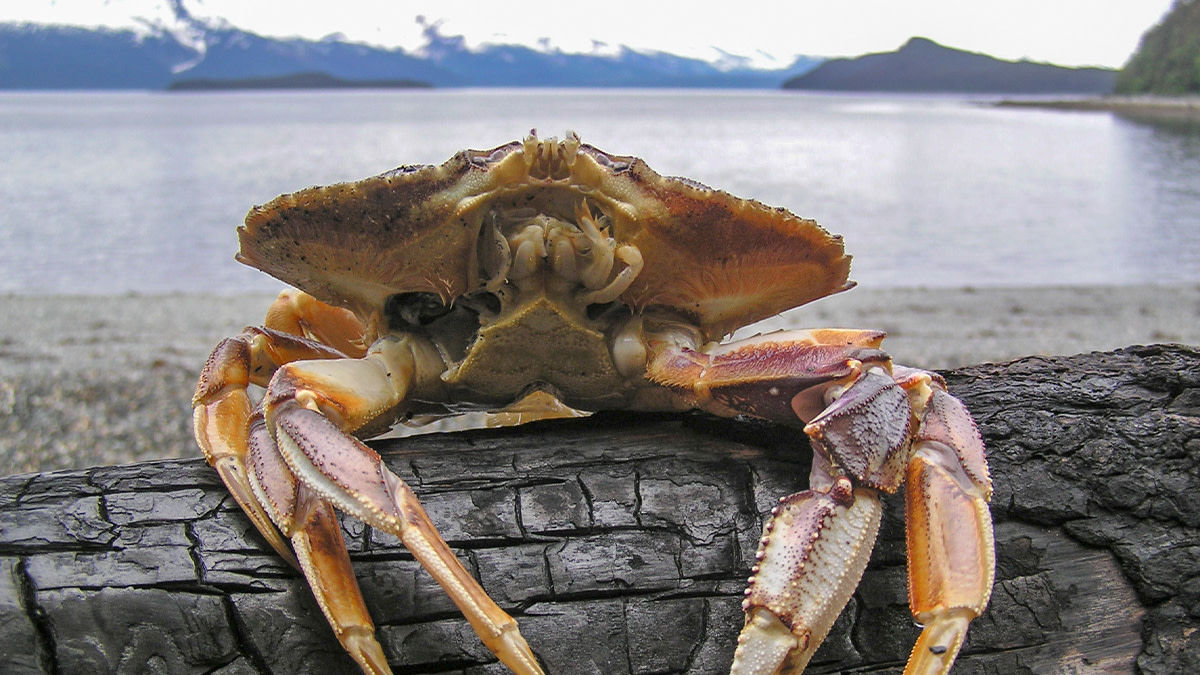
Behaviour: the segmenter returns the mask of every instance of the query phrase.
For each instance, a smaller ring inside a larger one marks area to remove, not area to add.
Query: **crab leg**
[[[298,359],[324,359],[360,355],[363,327],[350,312],[321,303],[308,294],[288,288],[269,307],[263,327],[248,327],[238,336],[223,340],[212,352],[202,372],[193,399],[195,437],[207,460],[215,468],[237,503],[268,542],[289,564],[296,566],[297,562],[278,531],[252,493],[246,471],[248,421],[253,407],[247,392],[248,384],[266,386],[278,366]]]
[[[301,292],[285,290],[267,311],[266,328],[249,327],[239,336],[225,340],[214,350],[201,376],[194,399],[196,438],[204,453],[253,524],[284,559],[310,576],[323,575],[317,600],[343,645],[366,673],[390,673],[352,573],[344,541],[331,506],[300,485],[283,462],[263,422],[261,411],[252,413],[247,385],[266,386],[279,366],[300,359],[345,358],[345,353],[320,341],[328,341],[354,353],[363,328],[350,313],[326,305]]]
[[[268,309],[264,323],[267,328],[302,337],[330,347],[349,357],[361,357],[366,351],[363,341],[365,328],[352,312],[320,302],[309,294],[295,289],[284,289]]]
[[[250,470],[250,482],[256,497],[285,536],[289,537],[301,569],[308,580],[321,609],[342,645],[365,673],[379,675],[391,673],[381,647],[375,638],[375,628],[354,575],[336,515],[330,504],[297,480],[285,463],[267,429],[261,413],[256,413],[250,420],[248,463]]]
[[[916,620],[925,627],[912,652],[905,673],[948,673],[963,642],[969,623],[980,615],[989,601],[995,567],[992,523],[987,504],[992,492],[983,443],[971,417],[961,402],[946,393],[941,380],[917,370],[897,380],[908,390],[924,420],[914,439],[914,453],[907,472],[906,509],[910,607]]]
[[[410,390],[444,369],[434,346],[415,338],[391,338],[379,341],[363,359],[295,362],[280,368],[269,387],[264,406],[267,426],[287,467],[305,487],[337,507],[376,528],[395,534],[458,606],[487,647],[507,666],[519,674],[541,674],[541,670],[513,619],[495,604],[460,562],[439,534],[409,486],[383,464],[378,454],[346,432],[362,429],[389,413],[405,400]],[[301,563],[318,597],[331,595],[332,587],[349,584],[354,579],[348,570],[318,568],[313,572]]]
[[[207,460],[214,467],[236,501],[271,546],[294,567],[298,564],[288,546],[252,492],[246,470],[249,422],[253,406],[247,391],[249,384],[265,386],[279,365],[299,359],[344,358],[343,354],[334,349],[307,339],[265,328],[248,327],[241,335],[223,340],[211,354],[201,374],[193,400],[195,437]]]
[[[728,344],[697,347],[693,334],[670,325],[648,334],[648,377],[682,394],[697,406],[721,415],[744,413],[788,423],[804,422],[814,453],[809,490],[783,498],[766,524],[743,605],[747,615],[731,673],[797,673],[802,671],[857,586],[870,555],[880,519],[879,492],[895,493],[908,474],[911,603],[915,617],[928,625],[912,656],[908,672],[945,672],[953,661],[968,625],[985,607],[993,569],[991,527],[986,501],[990,493],[981,441],[964,407],[945,392],[942,383],[929,373],[897,367],[893,377],[891,360],[879,348],[883,333],[835,330],[782,332]]]

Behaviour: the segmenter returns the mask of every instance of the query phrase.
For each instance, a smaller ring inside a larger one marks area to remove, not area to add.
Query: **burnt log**
[[[524,634],[550,673],[726,673],[741,622],[740,599],[763,519],[779,496],[805,489],[811,452],[802,436],[779,426],[698,415],[601,414],[587,419],[550,421],[518,428],[450,433],[375,442],[389,466],[412,485],[451,544],[496,600],[520,620]],[[1200,672],[1200,349],[1159,345],[1068,357],[1037,357],[965,368],[945,374],[952,389],[974,413],[990,450],[998,571],[991,607],[973,626],[955,673]],[[5,673],[354,673],[300,577],[273,555],[201,460],[183,460],[0,478],[0,663]],[[384,649],[398,673],[503,673],[450,603],[393,538],[347,518],[343,528]],[[917,633],[906,607],[902,499],[889,497],[880,539],[862,584],[811,665],[810,672],[899,672]]]

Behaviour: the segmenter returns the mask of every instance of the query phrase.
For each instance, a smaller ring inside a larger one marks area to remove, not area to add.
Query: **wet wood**
[[[804,488],[811,454],[802,438],[783,428],[701,416],[600,415],[504,430],[460,432],[376,443],[389,465],[413,485],[446,536],[496,600],[520,618],[523,632],[551,673],[716,673],[727,671],[741,618],[739,604],[762,518],[778,497]],[[990,609],[973,626],[955,673],[1200,672],[1200,351],[1179,346],[1155,346],[1060,358],[1037,357],[949,372],[950,385],[976,415],[989,447],[995,487],[998,576]],[[4,672],[322,673],[353,672],[301,580],[272,555],[201,460],[156,462],[0,479],[0,659]],[[503,673],[454,609],[394,539],[347,520],[345,530],[384,648],[398,673]],[[917,633],[905,606],[902,500],[890,498],[879,545],[858,591],[809,672],[898,672]]]

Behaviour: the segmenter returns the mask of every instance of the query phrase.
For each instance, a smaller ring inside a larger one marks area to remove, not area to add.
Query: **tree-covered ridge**
[[[1162,21],[1144,34],[1139,47],[1118,75],[1116,89],[1121,94],[1150,94],[1173,95],[1200,94],[1200,0],[1175,0],[1171,9]]]
[[[1113,91],[1115,79],[1114,70],[1098,68],[1067,68],[1044,63],[1004,61],[987,55],[944,46],[926,38],[913,37],[897,51],[868,54],[854,58],[831,59],[807,73],[785,81],[784,89],[873,92],[941,93],[1053,95],[1106,95]]]

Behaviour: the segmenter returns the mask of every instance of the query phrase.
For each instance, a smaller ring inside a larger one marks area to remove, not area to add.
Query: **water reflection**
[[[1128,224],[1123,242],[1126,251],[1125,264],[1146,268],[1151,281],[1191,281],[1185,271],[1200,268],[1200,209],[1195,208],[1200,201],[1200,124],[1188,121],[1146,117],[1113,117],[1123,129],[1122,165],[1125,169],[1122,180],[1127,189],[1123,220]]]

